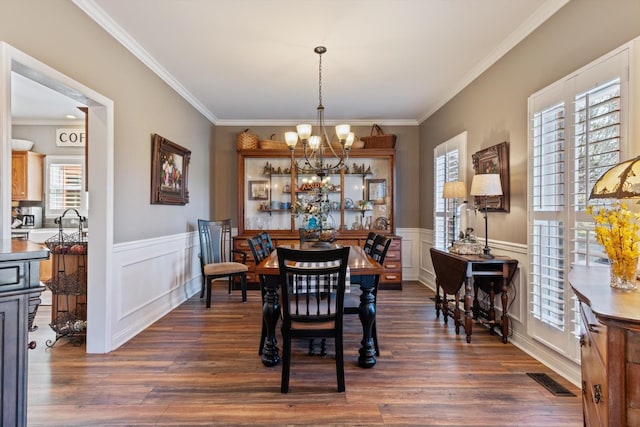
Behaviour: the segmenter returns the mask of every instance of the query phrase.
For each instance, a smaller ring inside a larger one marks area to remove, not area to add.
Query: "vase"
[[[636,289],[636,274],[638,259],[637,257],[630,259],[610,259],[610,286],[617,289]]]

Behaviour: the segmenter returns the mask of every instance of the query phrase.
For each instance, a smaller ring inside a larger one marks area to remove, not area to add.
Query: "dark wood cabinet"
[[[580,303],[580,336],[583,406],[584,422],[586,426],[640,426],[640,290],[626,291],[610,288],[609,283],[609,269],[605,267],[594,267],[574,266],[569,276],[569,282]]]
[[[34,348],[35,343],[28,343],[28,335],[30,324],[40,301],[39,296],[44,287],[39,284],[39,261],[48,258],[50,251],[30,242],[15,240],[0,240],[0,377],[1,389],[0,426],[27,426],[27,386],[28,348]]]

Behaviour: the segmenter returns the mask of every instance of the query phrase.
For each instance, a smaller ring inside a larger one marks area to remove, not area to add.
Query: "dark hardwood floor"
[[[298,343],[294,348],[289,394],[279,393],[281,367],[266,368],[257,354],[261,323],[261,304],[259,291],[249,291],[248,303],[242,304],[239,290],[228,296],[225,281],[214,285],[212,309],[205,309],[203,300],[195,296],[117,350],[105,355],[85,354],[85,347],[75,347],[63,338],[50,350],[44,343],[55,336],[49,327],[50,307],[41,305],[36,320],[39,329],[29,335],[38,344],[29,356],[28,426],[190,425],[330,425],[363,426],[386,425],[528,426],[582,426],[580,390],[512,345],[506,344],[480,327],[474,328],[473,343],[467,344],[463,335],[456,336],[452,322],[446,325],[436,317],[431,291],[415,282],[406,282],[402,291],[379,291],[378,326],[381,354],[372,370],[356,366],[361,330],[357,316],[347,316],[345,336],[346,393],[337,393],[334,360],[330,357],[306,356],[307,342]],[[574,393],[577,397],[556,397],[529,377],[526,372],[544,372]],[[317,377],[324,377],[326,381],[318,383]],[[314,386],[304,380],[312,378]]]

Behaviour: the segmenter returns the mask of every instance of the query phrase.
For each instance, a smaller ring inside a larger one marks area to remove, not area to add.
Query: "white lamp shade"
[[[296,128],[298,135],[301,140],[308,140],[311,135],[312,131],[312,125],[308,124],[300,124],[296,126]]]
[[[348,124],[340,124],[335,126],[335,128],[336,134],[339,140],[345,140],[349,134],[350,130],[350,125]]]
[[[350,148],[353,144],[355,139],[355,135],[354,132],[349,132],[346,138],[345,145],[344,143],[345,148]]]
[[[290,131],[289,132],[285,132],[284,137],[285,135],[285,141],[288,147],[290,148],[294,148],[297,143],[298,139],[298,135],[296,132]]]
[[[466,188],[466,184],[462,181],[451,181],[444,183],[443,192],[443,198],[462,198],[467,196]]]
[[[478,174],[473,177],[471,187],[470,194],[474,196],[493,196],[502,195],[503,193],[499,174]]]
[[[308,138],[309,140],[309,145],[312,150],[315,150],[319,148],[321,143],[321,137],[317,135],[313,135]]]

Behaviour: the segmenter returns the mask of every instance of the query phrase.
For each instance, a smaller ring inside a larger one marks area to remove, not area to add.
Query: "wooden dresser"
[[[569,276],[569,282],[580,302],[582,387],[583,393],[583,412],[586,426],[640,426],[640,290],[624,291],[611,288],[609,284],[609,269],[605,267],[594,267],[574,266]]]

